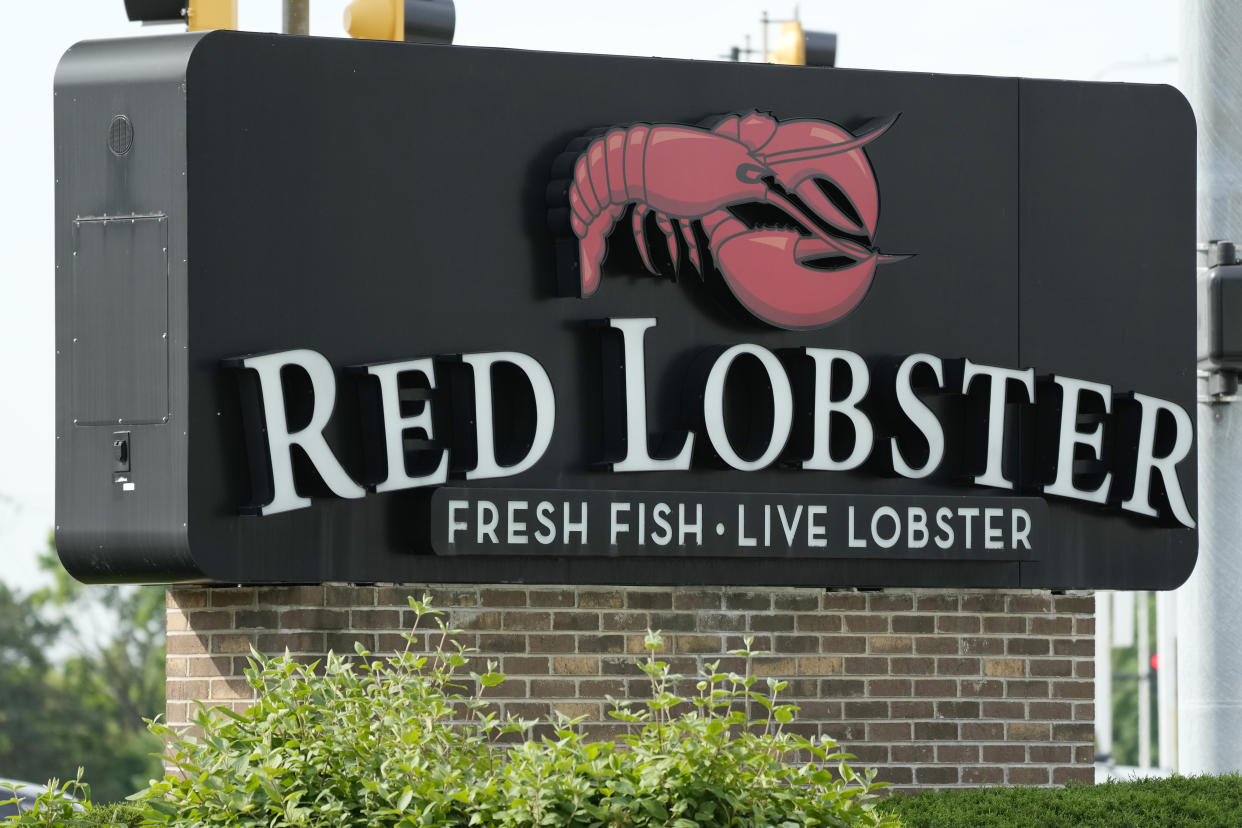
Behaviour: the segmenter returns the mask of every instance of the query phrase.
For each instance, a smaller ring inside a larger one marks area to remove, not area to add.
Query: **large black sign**
[[[1172,88],[583,56],[218,33],[78,45],[63,60],[57,77],[58,551],[75,576],[89,581],[705,583],[810,585],[1173,588],[1195,564],[1193,116]]]

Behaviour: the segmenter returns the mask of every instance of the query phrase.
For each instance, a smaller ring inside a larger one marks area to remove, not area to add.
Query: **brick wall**
[[[167,717],[172,725],[185,725],[190,699],[245,708],[251,692],[241,676],[251,644],[269,655],[289,651],[310,658],[332,650],[351,654],[356,640],[378,654],[405,646],[398,634],[413,623],[406,596],[430,591],[466,645],[480,648],[479,659],[497,659],[509,679],[492,694],[505,711],[531,718],[556,709],[572,716],[586,715],[600,736],[617,727],[606,715],[605,695],[639,697],[647,684],[634,665],[646,628],[663,630],[673,670],[691,677],[703,662],[715,660],[753,634],[756,648],[772,651],[757,660],[757,671],[789,681],[788,698],[802,707],[798,722],[804,733],[829,735],[898,788],[963,787],[1002,783],[1044,785],[1093,780],[1093,601],[1088,594],[1052,595],[1046,592],[838,591],[799,589],[551,587],[517,586],[328,586],[253,588],[173,588],[168,591]]]

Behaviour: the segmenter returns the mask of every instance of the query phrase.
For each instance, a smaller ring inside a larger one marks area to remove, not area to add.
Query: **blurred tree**
[[[1141,680],[1151,681],[1151,754],[1153,763],[1160,766],[1162,759],[1158,754],[1158,726],[1156,716],[1158,709],[1158,695],[1154,680],[1139,678],[1140,673],[1148,673],[1149,665],[1139,665],[1136,644],[1126,648],[1114,647],[1111,651],[1113,678],[1112,704],[1113,710],[1113,752],[1114,762],[1119,765],[1134,766],[1138,765],[1138,685]],[[1149,640],[1154,643],[1156,639],[1156,598],[1154,593],[1148,593]],[[1136,624],[1136,619],[1132,617],[1127,619],[1116,618],[1113,623]]]
[[[161,741],[147,732],[143,720],[164,712],[164,587],[86,586],[75,581],[61,566],[49,542],[49,549],[40,559],[40,566],[51,575],[51,585],[25,596],[0,583],[0,777],[42,782],[51,777],[72,778],[78,766],[84,766],[94,800],[116,801],[145,786],[148,779],[161,773]]]
[[[39,732],[47,722],[49,703],[45,687],[50,671],[47,652],[60,633],[60,625],[49,622],[38,615],[29,596],[22,596],[0,582],[0,779],[12,770],[4,761],[21,746],[30,744],[33,734]]]

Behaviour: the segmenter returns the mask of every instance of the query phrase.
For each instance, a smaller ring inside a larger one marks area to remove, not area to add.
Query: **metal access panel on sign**
[[[158,423],[168,421],[169,401],[167,217],[151,216],[84,218],[74,222],[72,329],[72,417],[76,426]]]

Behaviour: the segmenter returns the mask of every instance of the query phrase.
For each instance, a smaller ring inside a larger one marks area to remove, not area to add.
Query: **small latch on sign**
[[[131,433],[126,431],[112,433],[112,457],[114,473],[124,473],[131,471]]]
[[[113,481],[125,492],[135,491],[135,484],[131,479],[132,449],[132,437],[129,431],[113,432],[111,444]]]

